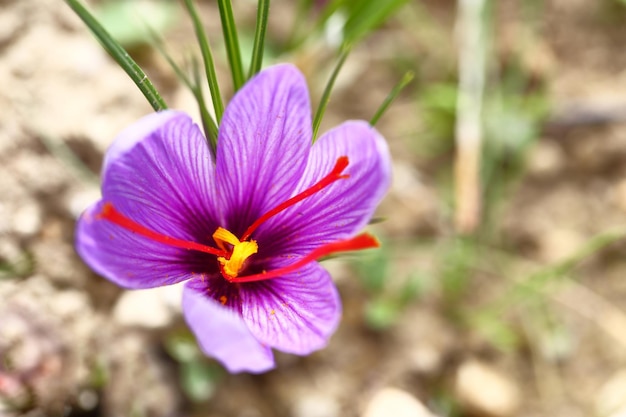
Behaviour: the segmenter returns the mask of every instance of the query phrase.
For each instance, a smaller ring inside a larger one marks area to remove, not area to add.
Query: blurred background
[[[278,369],[263,375],[229,375],[216,362],[202,356],[180,315],[179,288],[126,292],[88,270],[72,249],[75,218],[99,196],[99,172],[104,152],[119,131],[152,109],[123,71],[115,64],[65,3],[59,0],[1,0],[0,9],[0,416],[396,417],[417,416],[533,417],[626,416],[626,4],[625,0],[428,0],[272,1],[264,65],[288,60],[305,72],[316,106],[344,43],[354,45],[334,87],[321,132],[347,119],[369,119],[408,70],[415,76],[376,126],[388,140],[394,160],[394,183],[370,229],[385,243],[381,250],[326,261],[345,302],[343,322],[327,348],[304,358],[277,353]],[[182,68],[199,54],[190,20],[179,2],[150,0],[90,1],[92,11],[146,71],[170,107],[189,111],[198,121],[196,103],[158,49],[165,49]],[[223,93],[233,94],[216,1],[197,1],[214,51]],[[256,1],[233,0],[245,64],[249,58],[255,33]],[[164,40],[157,49],[151,30]]]

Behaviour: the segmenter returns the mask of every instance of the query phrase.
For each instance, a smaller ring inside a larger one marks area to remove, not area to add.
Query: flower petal
[[[172,247],[136,234],[120,226],[98,217],[104,203],[109,202],[120,212],[134,221],[161,234],[184,240],[207,243],[217,226],[213,179],[214,175],[212,160],[208,147],[198,127],[183,113],[167,111],[145,117],[122,132],[107,153],[103,173],[103,199],[85,212],[78,221],[76,233],[76,247],[83,260],[97,272],[119,285],[129,288],[147,288],[176,283],[190,277],[193,272],[206,271],[209,255]]]
[[[326,133],[313,146],[303,178],[294,194],[310,187],[331,172],[338,158],[346,155],[349,159],[349,164],[344,172],[350,178],[338,180],[331,185],[273,218],[260,228],[258,233],[259,245],[263,245],[264,236],[271,237],[276,252],[302,254],[307,253],[325,243],[350,237],[366,226],[390,185],[391,177],[391,161],[388,147],[383,137],[367,123],[362,121],[348,121]]]
[[[220,125],[216,168],[219,194],[224,206],[223,212],[228,214],[224,227],[237,235],[241,234],[259,216],[288,198],[300,179],[306,163],[312,137],[310,107],[307,86],[302,74],[292,65],[277,65],[261,72],[249,81],[234,97],[226,109]]]
[[[242,314],[250,330],[260,342],[277,349],[290,353],[305,355],[324,347],[337,326],[341,315],[341,305],[338,293],[327,271],[316,263],[311,263],[297,272],[279,278],[241,286]]]
[[[194,333],[204,353],[219,360],[231,373],[244,372],[260,373],[274,368],[274,358],[270,348],[262,345],[250,332],[241,316],[234,311],[224,307],[214,300],[206,296],[206,286],[202,281],[193,280],[186,283],[183,295],[183,311],[187,323]]]

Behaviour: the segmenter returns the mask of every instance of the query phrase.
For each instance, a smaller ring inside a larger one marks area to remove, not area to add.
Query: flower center
[[[219,226],[213,235],[213,238],[220,249],[228,251],[226,244],[232,245],[232,250],[229,257],[219,256],[217,259],[220,265],[221,273],[231,279],[236,278],[243,269],[248,258],[252,255],[258,252],[258,247],[257,242],[253,240],[241,242],[236,236],[229,231]]]
[[[124,228],[134,233],[167,245],[184,249],[202,252],[217,256],[217,260],[221,274],[227,281],[239,283],[260,281],[279,277],[295,271],[309,263],[322,257],[338,252],[379,247],[379,242],[369,234],[362,234],[350,239],[340,240],[323,245],[302,257],[292,264],[285,267],[250,275],[240,276],[246,267],[250,257],[258,252],[258,245],[256,241],[249,238],[259,226],[270,218],[314,194],[338,180],[348,178],[348,174],[341,174],[348,165],[348,158],[344,156],[338,158],[331,172],[311,187],[273,208],[261,216],[245,231],[240,239],[225,228],[218,227],[212,236],[218,248],[166,236],[137,223],[116,210],[112,203],[105,202],[100,212],[96,214],[95,220],[104,219]]]

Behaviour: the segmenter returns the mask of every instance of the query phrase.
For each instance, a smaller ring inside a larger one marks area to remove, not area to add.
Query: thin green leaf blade
[[[385,21],[399,9],[399,8],[409,1],[407,0],[388,0],[384,1],[376,0],[365,0],[360,2],[352,10],[344,26],[344,42],[354,44],[363,37],[376,28]]]
[[[200,18],[194,5],[192,0],[185,0],[185,6],[192,20],[197,39],[200,45],[202,55],[208,83],[216,118],[218,125],[221,120],[224,110],[224,108],[222,100],[213,57],[206,33],[204,29]]]
[[[250,78],[260,71],[262,65],[266,30],[269,12],[270,0],[259,0],[258,4],[256,29],[255,34],[253,50],[250,66],[248,78]]]
[[[414,73],[411,71],[405,73],[401,80],[395,86],[390,93],[383,102],[370,121],[370,125],[375,126],[378,121],[397,97],[404,88],[412,81],[414,77]]]
[[[343,49],[324,90],[313,120],[313,143],[317,138],[319,127],[329,101],[331,92],[337,77],[351,50],[350,46],[345,46]]]
[[[98,21],[83,5],[79,0],[66,0],[66,2],[92,32],[96,38],[113,58],[126,72],[148,101],[155,111],[167,109],[167,105],[145,73],[126,51],[104,28]]]
[[[233,81],[234,90],[237,91],[244,83],[244,75],[238,38],[232,7],[230,0],[218,0],[219,9],[226,48]]]

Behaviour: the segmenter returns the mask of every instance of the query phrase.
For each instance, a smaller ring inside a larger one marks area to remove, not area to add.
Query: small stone
[[[160,328],[169,325],[173,320],[177,313],[177,308],[180,304],[180,294],[183,286],[177,285],[144,290],[140,290],[128,291],[122,294],[115,307],[113,313],[114,319],[120,324],[130,326],[138,326],[148,328]]]
[[[336,399],[330,396],[316,393],[311,393],[298,399],[294,406],[294,410],[293,415],[296,417],[338,417],[340,414],[340,408]]]
[[[542,237],[541,235],[540,246],[541,256],[544,261],[548,263],[558,262],[565,258],[570,256],[584,244],[586,238],[577,231],[573,229],[563,228],[554,228],[547,231]]]
[[[461,365],[457,372],[455,384],[455,393],[461,406],[469,412],[482,416],[497,417],[513,416],[520,405],[520,392],[518,387],[510,380],[488,365],[475,360],[470,360]]]
[[[13,215],[13,230],[22,235],[30,236],[36,233],[41,228],[42,219],[40,207],[34,203],[25,204]]]
[[[101,192],[95,185],[92,187],[84,187],[69,194],[65,201],[67,210],[71,213],[74,218],[78,218],[86,209],[101,198]]]
[[[598,416],[605,417],[626,417],[626,370],[623,369],[614,374],[600,389],[598,394],[597,394],[595,403]]]
[[[408,364],[411,369],[422,374],[433,375],[441,368],[442,360],[442,353],[438,348],[430,344],[420,344],[408,351]]]
[[[612,194],[612,198],[614,202],[621,211],[626,213],[626,178],[625,180],[621,180],[613,190]]]
[[[395,388],[388,387],[382,389],[375,394],[368,403],[362,416],[367,417],[435,417],[421,402],[408,392]]]
[[[559,145],[550,141],[540,141],[530,154],[528,164],[528,170],[531,175],[535,175],[539,177],[548,177],[557,174],[563,170],[565,162],[565,158]]]
[[[88,389],[84,389],[86,390],[81,391],[78,397],[78,403],[82,410],[93,410],[98,404],[99,399],[97,394],[94,390]]]

